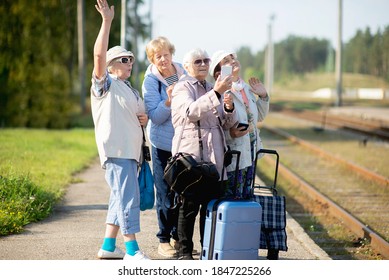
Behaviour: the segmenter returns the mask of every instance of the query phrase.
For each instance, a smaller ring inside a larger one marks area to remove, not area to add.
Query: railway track
[[[319,129],[324,129],[328,127],[344,129],[360,133],[368,137],[372,137],[377,138],[388,141],[389,139],[389,124],[385,123],[381,121],[373,120],[368,120],[352,117],[335,115],[331,114],[326,110],[320,111],[321,112],[306,110],[297,110],[287,109],[280,107],[276,106],[276,110],[284,114],[295,117],[316,122],[320,124]]]
[[[262,127],[271,132],[287,139],[292,142],[302,146],[306,148],[322,157],[328,158],[330,160],[335,161],[339,163],[344,165],[352,171],[357,172],[362,176],[369,180],[373,180],[382,185],[389,188],[389,179],[375,172],[358,165],[350,161],[348,161],[325,151],[317,146],[314,145],[304,140],[290,134],[283,130],[265,125]]]
[[[389,203],[389,196],[388,179],[374,172],[351,163],[339,157],[335,157],[312,144],[280,129],[276,129],[265,126],[262,130],[263,137],[266,141],[266,147],[277,150],[281,159],[280,176],[286,180],[290,186],[285,188],[285,192],[289,195],[288,212],[299,221],[309,221],[305,228],[318,245],[322,247],[333,259],[363,259],[378,258],[389,259]],[[337,231],[339,227],[345,227],[349,233],[340,237],[341,241],[332,236],[331,231]],[[313,226],[319,228],[326,224],[322,230],[326,234],[320,234],[312,230],[312,220],[321,220]]]

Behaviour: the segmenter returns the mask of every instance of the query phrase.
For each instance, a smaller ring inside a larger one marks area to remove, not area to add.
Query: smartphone
[[[249,126],[249,124],[243,123],[239,123],[237,127],[238,128],[242,128],[239,130],[243,131],[247,130]]]
[[[151,157],[150,150],[148,146],[144,145],[143,148],[143,155],[145,160],[147,161],[151,161]]]
[[[221,78],[223,79],[228,76],[232,74],[232,66],[228,65],[225,65],[221,66]]]

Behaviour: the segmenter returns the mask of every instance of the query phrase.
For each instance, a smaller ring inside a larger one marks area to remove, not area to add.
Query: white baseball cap
[[[218,50],[220,51],[217,51],[212,55],[211,62],[209,69],[209,73],[211,77],[214,77],[214,72],[216,67],[224,57],[228,56],[232,54],[235,56],[236,56],[235,52],[223,50]]]
[[[106,59],[106,63],[107,67],[108,65],[112,60],[120,57],[124,57],[128,56],[133,57],[135,58],[132,52],[127,50],[120,46],[116,46],[111,48],[107,51]]]

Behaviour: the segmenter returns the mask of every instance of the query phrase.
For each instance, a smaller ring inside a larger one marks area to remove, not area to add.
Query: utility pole
[[[267,49],[266,66],[266,78],[265,85],[268,93],[271,94],[272,92],[273,81],[274,71],[274,51],[272,33],[272,27],[275,17],[274,13],[270,18],[270,22],[268,26],[268,44]]]
[[[336,60],[336,107],[341,107],[342,105],[342,0],[338,0],[338,39],[337,43]]]
[[[120,41],[120,45],[124,48],[126,49],[126,35],[127,17],[127,2],[126,0],[122,0],[121,3],[121,26]]]
[[[85,59],[85,32],[84,21],[85,9],[84,0],[77,0],[77,16],[78,48],[78,61],[79,71],[80,93],[80,98],[81,112],[84,113],[86,112],[85,97],[86,96],[85,89],[85,78],[86,74]]]
[[[138,58],[139,53],[138,48],[138,39],[139,29],[140,23],[139,25],[138,5],[138,1],[136,0],[131,0],[132,2],[132,6],[131,10],[132,10],[131,16],[133,20],[132,32],[132,53],[133,51],[135,57]],[[134,83],[134,87],[139,90],[140,89],[139,72],[139,60],[135,59],[132,70],[132,75]]]
[[[153,0],[150,0],[149,3],[149,15],[148,13],[150,29],[149,33],[150,41],[153,37],[153,27],[152,14],[153,4]]]

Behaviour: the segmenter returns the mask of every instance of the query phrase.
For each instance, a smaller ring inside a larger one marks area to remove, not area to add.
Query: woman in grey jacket
[[[150,64],[146,72],[142,88],[146,108],[150,121],[147,127],[148,134],[152,150],[152,155],[153,173],[156,191],[156,208],[159,230],[156,236],[159,240],[158,253],[165,257],[173,257],[177,255],[176,249],[178,249],[177,218],[177,210],[170,209],[172,197],[168,197],[169,187],[163,178],[163,173],[167,163],[168,158],[171,157],[171,149],[174,130],[171,119],[171,95],[174,85],[185,72],[181,64],[172,62],[172,57],[175,51],[174,45],[165,37],[159,37],[150,41],[146,47],[146,53]]]
[[[172,154],[179,152],[185,152],[191,154],[196,161],[200,161],[202,156],[204,161],[208,161],[212,162],[216,165],[222,181],[226,178],[222,172],[224,153],[226,145],[223,129],[230,129],[236,122],[236,118],[232,96],[222,94],[231,87],[232,79],[231,75],[222,79],[218,78],[213,86],[205,80],[208,74],[210,60],[208,55],[204,50],[198,49],[194,49],[186,54],[184,58],[184,67],[188,74],[183,76],[179,81],[174,88],[172,96],[172,120],[175,131],[172,146]],[[178,233],[181,245],[180,250],[180,259],[192,259],[193,243],[192,239],[196,217],[201,206],[200,215],[200,241],[202,244],[205,221],[206,208],[208,200],[201,197],[184,197],[179,210],[178,227]],[[201,139],[203,143],[203,150],[200,150],[198,130],[200,126]],[[219,186],[208,186],[211,188],[216,188]]]
[[[241,152],[239,167],[238,182],[238,193],[233,193],[234,187],[233,185],[235,173],[234,171],[236,164],[234,156],[232,163],[227,168],[228,179],[227,186],[227,194],[245,196],[249,195],[250,188],[253,176],[255,176],[255,170],[253,164],[257,150],[263,147],[260,135],[260,131],[257,127],[258,122],[263,122],[269,111],[269,97],[266,90],[263,85],[257,78],[249,78],[249,85],[244,82],[240,77],[240,64],[235,53],[221,50],[214,53],[212,57],[212,63],[210,67],[209,73],[215,80],[220,76],[222,65],[227,65],[232,66],[232,73],[233,81],[231,89],[228,93],[232,95],[239,122],[235,126],[225,131],[226,139],[227,143],[232,150],[237,150]],[[242,126],[238,124],[244,124],[249,126]]]

